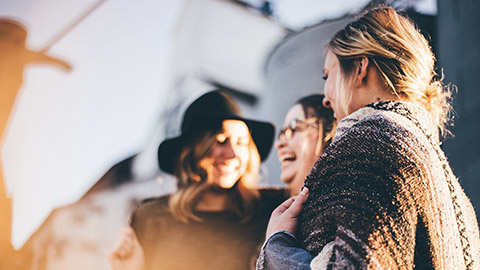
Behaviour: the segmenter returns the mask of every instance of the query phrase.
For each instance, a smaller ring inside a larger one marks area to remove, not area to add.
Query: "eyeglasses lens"
[[[293,136],[294,132],[295,133],[297,125],[297,121],[292,121],[289,126],[286,127],[280,131],[279,136],[279,138],[280,140],[283,135],[286,140],[290,140]]]
[[[318,125],[318,119],[314,118],[313,118],[303,121],[296,119],[297,120],[292,120],[288,126],[282,129],[281,129],[279,134],[278,139],[281,139],[282,135],[286,140],[288,140],[292,139],[295,132],[298,131],[302,131],[311,126],[312,127],[317,127]]]

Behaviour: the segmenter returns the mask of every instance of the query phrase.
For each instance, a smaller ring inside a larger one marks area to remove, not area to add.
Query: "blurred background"
[[[458,86],[454,100],[456,125],[451,128],[454,135],[446,140],[443,146],[454,170],[479,215],[480,203],[478,174],[480,176],[480,96],[476,90],[480,82],[480,54],[476,48],[480,40],[479,2],[471,1],[439,0],[356,1],[300,0],[237,0],[144,0],[132,2],[127,0],[1,0],[0,17],[17,21],[27,29],[26,47],[45,52],[69,63],[72,67],[71,72],[46,63],[25,65],[23,81],[1,143],[1,159],[4,177],[1,185],[5,205],[11,205],[12,219],[2,213],[1,223],[10,224],[8,235],[19,259],[15,262],[20,269],[109,269],[106,256],[113,246],[135,203],[147,197],[161,195],[175,190],[175,182],[171,177],[160,172],[157,166],[156,148],[164,138],[177,135],[182,114],[187,105],[203,93],[214,88],[223,88],[240,104],[246,116],[274,122],[278,128],[282,126],[286,111],[298,98],[311,93],[322,92],[323,46],[334,33],[367,7],[384,3],[406,10],[429,39],[438,59],[438,71],[444,74],[445,82]],[[262,167],[261,185],[281,185],[276,151],[272,150],[269,158]]]

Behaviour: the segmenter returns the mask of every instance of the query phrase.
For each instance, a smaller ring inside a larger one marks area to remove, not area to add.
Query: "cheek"
[[[325,85],[325,94],[330,100],[334,100],[335,96],[335,86],[333,82],[333,78],[327,81]]]
[[[316,147],[317,143],[316,136],[312,135],[308,135],[304,140],[302,146],[302,150],[304,158],[311,159],[315,152]]]
[[[299,135],[298,133],[294,133],[296,134],[287,142],[290,149],[297,155],[302,152],[302,143],[303,139]]]
[[[318,142],[318,137],[317,132],[313,132],[310,134],[305,134],[300,144],[298,145],[297,158],[304,166],[309,166],[313,165],[312,162],[316,161],[316,150]]]
[[[210,154],[209,153],[208,157],[215,159],[220,156],[222,151],[221,147],[217,144],[216,143],[211,147]]]
[[[309,139],[309,158],[314,160],[315,162],[317,158],[316,152],[318,147],[321,142],[319,142],[319,139],[318,132],[315,132],[315,134],[312,134]]]
[[[238,152],[236,154],[238,158],[239,159],[241,164],[241,168],[245,169],[247,165],[250,158],[249,152],[248,149],[240,149],[242,150],[238,150]]]
[[[297,161],[297,163],[303,163],[307,161],[310,157],[312,150],[314,153],[315,144],[305,132],[301,132],[303,133],[297,135],[295,139],[296,140],[292,140],[291,148],[295,153]]]

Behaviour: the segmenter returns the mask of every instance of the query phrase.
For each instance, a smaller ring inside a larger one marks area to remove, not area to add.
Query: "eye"
[[[226,134],[218,134],[216,137],[217,143],[221,144],[225,144],[227,139],[228,138],[224,135]]]
[[[237,145],[242,146],[247,146],[249,143],[249,138],[239,138],[237,142]]]

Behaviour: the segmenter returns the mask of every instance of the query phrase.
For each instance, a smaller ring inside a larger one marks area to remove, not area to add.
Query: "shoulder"
[[[343,129],[335,138],[334,142],[328,146],[320,159],[314,166],[312,172],[318,173],[321,171],[334,174],[353,173],[352,169],[362,169],[380,170],[384,171],[390,168],[398,168],[400,160],[405,161],[415,159],[415,153],[422,149],[425,143],[419,136],[414,135],[413,127],[409,126],[409,122],[403,123],[399,116],[388,112],[380,112],[367,115],[358,119],[347,118],[341,121],[347,122],[348,127]]]
[[[365,109],[358,113],[355,113],[341,121],[334,140],[330,147],[326,149],[326,152],[334,152],[336,156],[343,153],[348,155],[352,154],[357,155],[362,153],[370,155],[377,155],[389,151],[393,151],[408,152],[408,149],[415,145],[420,145],[424,144],[424,137],[422,132],[409,120],[404,117],[393,112],[385,111],[372,111],[366,114],[360,114],[368,109]]]
[[[413,121],[395,111],[384,111],[369,107],[365,107],[350,115],[343,119],[339,124],[339,128],[335,137],[334,142],[327,147],[324,153],[314,166],[310,174],[307,178],[307,183],[313,183],[308,178],[318,178],[327,179],[331,177],[339,177],[340,175],[349,176],[355,175],[360,176],[362,172],[368,171],[372,173],[379,173],[397,169],[410,168],[419,158],[419,153],[425,149],[426,142],[422,133]]]
[[[133,215],[136,219],[143,218],[159,216],[164,215],[169,213],[168,204],[168,203],[170,196],[168,195],[166,196],[159,197],[153,198],[149,198],[142,201],[139,204],[135,210],[133,214]]]
[[[391,139],[406,140],[413,138],[420,140],[431,140],[438,142],[438,132],[429,113],[425,110],[413,104],[391,101],[370,104],[365,107],[360,109],[343,119],[339,122],[334,141],[344,139],[344,137],[354,138],[361,135],[363,141],[378,138],[386,139],[391,141]],[[370,137],[364,135],[371,135]]]
[[[155,207],[164,206],[168,205],[168,200],[169,202],[170,195],[165,195],[167,196],[156,197],[148,198],[143,200],[139,203],[138,207],[145,208]]]
[[[398,115],[388,112],[377,111],[371,112],[368,114],[364,112],[368,109],[362,109],[362,110],[347,117],[340,122],[338,126],[336,137],[335,140],[340,139],[346,135],[359,135],[367,133],[374,133],[387,134],[393,130],[399,131],[398,130],[404,128],[400,120]]]

